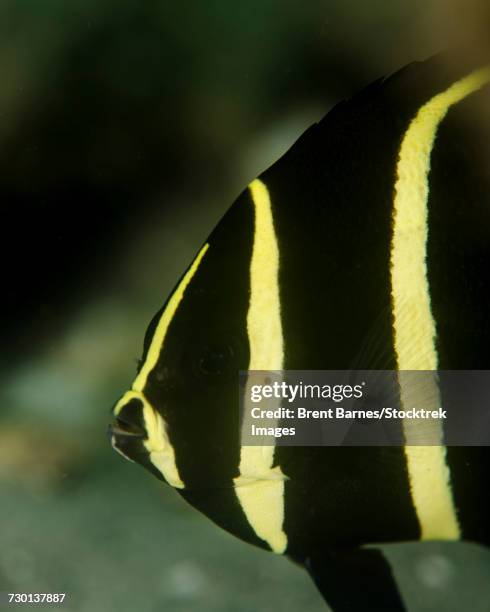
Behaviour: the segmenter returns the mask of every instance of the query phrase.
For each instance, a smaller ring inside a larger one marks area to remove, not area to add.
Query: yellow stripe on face
[[[181,478],[177,467],[174,449],[169,439],[165,423],[161,415],[145,401],[143,411],[145,426],[148,433],[148,439],[144,441],[144,446],[148,450],[150,460],[154,466],[158,469],[168,483],[173,487],[183,489],[185,486]]]
[[[436,327],[431,309],[427,270],[428,207],[430,158],[438,127],[451,106],[457,103],[490,81],[490,67],[473,72],[430,100],[420,108],[405,134],[399,152],[394,202],[394,224],[391,251],[391,276],[395,347],[398,370],[437,370]],[[417,421],[406,420],[403,425],[406,445],[405,451],[412,498],[420,525],[422,539],[459,539],[460,531],[452,494],[449,471],[446,462],[446,449],[443,445],[443,432],[439,422],[435,420],[429,423],[433,440],[439,440],[441,446],[414,446],[420,431]],[[429,409],[440,407],[440,395],[437,383],[433,383],[431,388],[418,389],[409,384],[408,376],[400,372],[399,377],[401,401],[404,407],[423,406]],[[424,422],[424,434],[428,424]]]
[[[200,251],[186,273],[175,291],[172,295],[160,319],[155,331],[144,363],[139,373],[132,384],[132,389],[135,391],[143,392],[148,376],[151,371],[155,366],[158,360],[170,324],[184,295],[186,289],[196,272],[205,254],[209,247],[209,244],[205,244]]]
[[[166,424],[161,416],[149,403],[142,392],[130,390],[123,395],[114,408],[114,415],[117,416],[126,404],[135,399],[142,403],[143,407],[143,419],[148,438],[142,443],[148,452],[150,461],[160,472],[166,481],[172,486],[178,488],[184,488],[185,485],[180,477],[176,462],[174,449],[169,439],[166,429]],[[114,444],[115,440],[113,435],[112,446],[126,458],[133,461],[118,449]]]
[[[250,297],[247,318],[247,331],[249,340],[250,354],[249,370],[282,370],[284,360],[283,338],[280,307],[279,276],[279,251],[274,227],[270,197],[266,186],[257,178],[249,186],[255,213],[255,225],[252,256],[250,267]],[[273,468],[275,446],[242,446],[239,467],[240,475],[234,480],[237,498],[248,520],[258,537],[267,542],[274,552],[283,554],[287,545],[287,537],[283,530],[284,512],[284,476],[279,467]],[[250,418],[244,418],[243,427],[250,428]],[[248,383],[244,393],[250,393]]]
[[[170,299],[159,321],[151,341],[145,361],[139,373],[133,382],[132,389],[123,396],[116,405],[113,412],[116,417],[131,399],[137,399],[143,403],[143,415],[145,426],[148,436],[143,444],[149,453],[149,459],[171,486],[178,488],[184,488],[184,483],[180,477],[176,462],[175,452],[168,435],[166,424],[159,412],[152,407],[143,393],[149,374],[157,363],[161,352],[168,329],[188,286],[195,274],[209,246],[205,244],[198,254]]]

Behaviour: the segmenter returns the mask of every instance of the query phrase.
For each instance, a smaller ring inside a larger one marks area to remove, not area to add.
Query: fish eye
[[[211,345],[203,348],[197,360],[197,368],[200,374],[207,376],[217,376],[229,371],[233,362],[234,352],[231,346],[227,345]]]

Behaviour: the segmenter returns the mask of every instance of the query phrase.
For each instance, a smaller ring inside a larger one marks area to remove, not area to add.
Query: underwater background
[[[111,450],[106,434],[112,405],[134,377],[146,326],[222,214],[248,182],[278,158],[311,123],[321,118],[335,102],[413,60],[425,58],[461,38],[487,36],[490,19],[485,3],[436,0],[387,1],[312,0],[308,2],[269,0],[187,2],[91,0],[2,0],[0,7],[0,191],[2,267],[0,381],[0,592],[67,592],[62,609],[70,612],[127,611],[223,612],[327,610],[308,575],[288,561],[242,543],[215,526],[140,467],[128,463]],[[490,554],[475,545],[414,544],[386,547],[405,597],[412,610],[490,611]]]

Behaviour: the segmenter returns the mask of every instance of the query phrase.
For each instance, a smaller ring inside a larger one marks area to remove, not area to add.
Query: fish
[[[442,54],[414,62],[342,101],[303,133],[289,150],[244,189],[205,241],[146,331],[142,358],[131,387],[115,402],[110,437],[113,448],[126,458],[142,465],[217,525],[250,544],[287,557],[307,570],[333,612],[356,610],[407,610],[391,567],[380,546],[390,542],[466,540],[490,546],[489,446],[412,445],[409,434],[401,446],[245,446],[240,439],[238,372],[258,370],[439,370],[490,370],[490,140],[489,101],[490,64],[484,54]]]

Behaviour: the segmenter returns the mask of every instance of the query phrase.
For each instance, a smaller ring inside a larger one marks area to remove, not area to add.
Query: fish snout
[[[109,426],[110,432],[116,436],[123,436],[141,439],[145,439],[148,437],[144,422],[143,411],[143,403],[140,399],[133,397],[124,402],[124,396],[116,405],[114,409],[115,421]]]
[[[127,459],[141,463],[145,461],[148,453],[145,447],[145,443],[148,438],[148,433],[145,424],[143,411],[144,407],[143,401],[132,392],[127,392],[116,404],[113,410],[115,418],[108,428],[108,434],[112,447]]]

